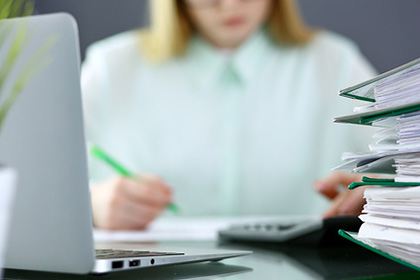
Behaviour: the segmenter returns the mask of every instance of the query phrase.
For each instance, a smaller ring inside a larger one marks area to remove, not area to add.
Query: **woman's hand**
[[[365,200],[363,197],[363,193],[366,187],[359,187],[353,190],[348,190],[347,186],[353,182],[357,181],[361,181],[362,175],[338,172],[334,172],[329,174],[326,178],[314,182],[314,188],[322,194],[332,200],[332,202],[328,210],[323,215],[324,218],[342,215],[356,215],[360,214],[364,204],[365,204]],[[344,190],[343,186],[346,187]]]
[[[172,199],[171,190],[165,182],[157,177],[142,175],[138,179],[123,177],[117,177],[96,185],[91,188],[91,195],[94,225],[99,228],[115,230],[120,229],[143,229],[161,212]]]

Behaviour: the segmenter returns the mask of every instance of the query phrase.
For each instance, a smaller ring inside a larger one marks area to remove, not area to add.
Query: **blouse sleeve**
[[[316,59],[320,59],[321,70],[318,77],[320,82],[327,90],[324,92],[323,99],[325,106],[322,112],[328,115],[326,124],[319,125],[325,129],[324,133],[329,136],[324,139],[322,146],[326,158],[337,158],[333,166],[328,161],[323,170],[329,170],[343,162],[336,156],[346,152],[366,152],[369,148],[368,146],[373,140],[372,136],[375,130],[370,127],[333,123],[333,118],[346,115],[353,114],[353,108],[367,103],[365,102],[339,96],[339,90],[352,86],[364,81],[372,78],[377,74],[374,68],[364,56],[353,42],[341,36],[326,32],[321,34],[317,43],[318,50]]]
[[[374,77],[377,73],[377,72],[365,56],[360,52],[359,48],[355,44],[352,47],[352,53],[350,56],[349,54],[347,72],[343,80],[342,86],[339,88],[342,89],[358,84]],[[357,132],[357,136],[353,137],[355,144],[353,151],[368,151],[368,146],[373,140],[372,136],[375,130],[375,128],[363,126],[358,126],[353,130]],[[342,111],[341,115],[345,115],[352,114],[354,108],[358,106],[364,105],[367,103],[364,101],[360,101],[344,97],[339,97],[342,101],[347,103],[349,107],[346,111]],[[335,124],[338,125],[344,125],[342,124]]]
[[[106,58],[99,47],[93,46],[88,49],[86,58],[82,66],[81,77],[82,96],[84,113],[86,139],[89,144],[101,145],[101,141],[105,127],[108,122],[108,113],[110,109],[109,93],[106,88],[109,88],[107,74]],[[88,153],[89,171],[91,182],[111,175],[96,159],[92,158]]]

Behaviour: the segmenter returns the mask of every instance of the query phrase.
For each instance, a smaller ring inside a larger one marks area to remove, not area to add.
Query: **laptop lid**
[[[46,40],[54,39],[54,43],[49,48],[45,59],[49,60],[48,66],[40,71],[24,89],[9,113],[0,134],[0,163],[13,167],[18,172],[18,183],[6,257],[6,268],[83,274],[92,272],[101,273],[154,266],[222,259],[251,253],[247,251],[227,250],[187,250],[175,255],[151,255],[145,257],[104,259],[95,259],[90,202],[80,84],[80,57],[76,22],[70,15],[62,13],[7,20],[0,26],[12,30],[5,43],[9,45],[19,30],[18,25],[25,24],[27,29],[25,47],[14,69],[9,73],[8,82],[12,84],[25,64]],[[130,249],[160,251],[156,246],[150,249],[130,245]],[[6,53],[0,49],[0,62],[4,60]],[[174,252],[169,248],[164,248],[164,252]]]
[[[25,45],[21,54],[8,78],[8,83],[13,83],[21,72],[25,70],[25,63],[48,40],[54,40],[43,60],[48,60],[48,65],[39,71],[24,89],[7,115],[0,136],[0,162],[14,168],[18,174],[18,185],[9,236],[8,249],[6,253],[6,267],[34,270],[64,271],[74,273],[86,273],[91,270],[94,264],[94,252],[92,232],[92,223],[86,159],[80,84],[80,57],[76,21],[65,13],[7,20],[3,22],[2,27],[12,29],[6,40],[5,46],[13,40],[23,24],[27,30]],[[0,61],[4,61],[4,50],[0,54]]]

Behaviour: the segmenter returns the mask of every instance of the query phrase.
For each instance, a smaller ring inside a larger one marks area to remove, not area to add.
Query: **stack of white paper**
[[[356,86],[344,91],[341,95],[361,99],[372,103],[365,107],[371,110],[335,119],[339,122],[377,126],[383,127],[374,136],[375,142],[369,145],[369,151],[361,153],[344,153],[342,158],[346,162],[335,169],[347,170],[356,173],[381,173],[386,178],[363,178],[363,182],[353,183],[353,186],[366,185],[372,185],[376,187],[366,189],[364,195],[366,202],[360,218],[363,222],[358,234],[349,236],[360,241],[369,247],[374,248],[405,262],[412,264],[420,269],[420,59],[379,76],[375,79],[360,86]],[[369,87],[363,90],[359,88]]]
[[[366,189],[365,196],[367,202],[360,218],[364,222],[359,231],[358,237],[363,241],[368,243],[375,248],[399,258],[416,266],[420,266],[420,187],[380,187]]]
[[[387,108],[400,105],[408,104],[413,102],[420,101],[420,65],[416,65],[412,68],[398,76],[391,76],[387,79],[378,81],[374,88],[375,104],[375,108],[378,109]]]
[[[347,152],[343,153],[342,159],[345,163],[333,169],[343,170],[355,173],[392,173],[396,170],[398,176],[398,180],[402,182],[419,182],[420,178],[417,178],[416,174],[419,174],[420,168],[420,111],[416,111],[408,114],[403,114],[395,118],[395,125],[391,127],[387,127],[380,130],[374,134],[374,138],[377,139],[375,143],[369,145],[369,151],[358,153]]]
[[[397,173],[399,181],[404,182],[418,181],[417,176],[420,162],[414,160],[417,155],[409,155],[420,153],[420,58],[363,83],[340,91],[340,95],[357,99],[368,101],[368,105],[358,109],[356,114],[335,119],[336,122],[362,124],[383,127],[374,136],[376,141],[369,146],[369,151],[362,153],[344,153],[342,158],[345,163],[334,169],[358,173]],[[396,162],[392,159],[402,159]]]

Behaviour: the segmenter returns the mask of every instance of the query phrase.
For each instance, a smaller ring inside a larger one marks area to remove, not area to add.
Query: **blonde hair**
[[[150,0],[151,27],[145,29],[140,32],[140,45],[143,53],[150,61],[159,62],[176,57],[182,56],[186,51],[190,37],[194,29],[192,24],[188,18],[185,5],[179,0]],[[273,6],[267,22],[267,28],[274,40],[280,44],[295,45],[305,44],[311,40],[315,31],[306,26],[301,17],[296,4],[294,0],[273,0]]]

